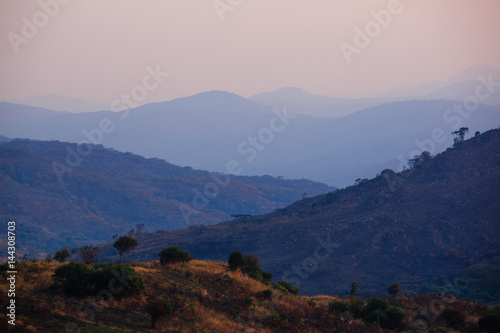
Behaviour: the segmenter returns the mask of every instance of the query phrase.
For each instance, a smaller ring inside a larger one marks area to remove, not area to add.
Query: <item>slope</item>
[[[374,179],[363,181],[359,185],[300,201],[270,214],[241,221],[233,221],[210,227],[192,227],[186,230],[140,235],[138,248],[130,256],[130,260],[152,260],[166,244],[175,244],[190,251],[195,258],[225,260],[231,251],[237,250],[258,255],[264,270],[272,272],[279,279],[289,280],[300,286],[304,294],[345,293],[352,281],[357,280],[363,287],[361,292],[369,294],[380,293],[393,281],[399,281],[406,290],[420,291],[425,286],[445,283],[473,264],[497,264],[500,253],[500,130],[491,130],[466,141],[409,170],[396,174],[388,169]],[[102,254],[108,258],[116,258],[115,251],[109,245],[102,248]]]

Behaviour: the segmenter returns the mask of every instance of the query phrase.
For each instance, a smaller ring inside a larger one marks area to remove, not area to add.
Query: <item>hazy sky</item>
[[[142,83],[148,66],[171,73],[159,86],[149,91],[144,103],[171,99],[209,90],[225,90],[246,96],[287,86],[301,87],[309,92],[337,97],[376,93],[399,87],[412,87],[432,80],[443,80],[476,63],[487,63],[500,69],[500,0],[401,0],[399,7],[390,0],[138,0],[60,0],[59,8],[54,7],[55,0],[28,1],[18,0],[1,0],[0,5],[0,100],[14,100],[37,94],[55,94],[102,103],[108,103]],[[354,45],[354,27],[378,29],[371,12],[389,8],[393,8],[389,23],[379,31],[371,30],[373,37],[369,45],[359,48],[348,63],[339,45],[343,42]],[[46,3],[48,10],[53,17],[44,13],[40,3]],[[38,31],[29,30],[31,24],[39,24]],[[218,4],[219,12],[213,7]]]

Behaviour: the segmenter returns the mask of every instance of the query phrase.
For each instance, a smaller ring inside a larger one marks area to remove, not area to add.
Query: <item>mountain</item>
[[[47,95],[35,95],[27,97],[22,100],[11,102],[14,104],[20,104],[30,106],[43,108],[52,110],[57,111],[64,111],[74,113],[88,112],[92,112],[110,110],[111,108],[110,104],[100,103],[94,103],[78,99],[71,98],[55,95],[49,94]]]
[[[386,168],[398,169],[401,164],[423,149],[418,146],[426,143],[424,148],[434,154],[443,151],[452,144],[451,132],[457,130],[456,126],[467,126],[472,132],[488,130],[494,124],[500,124],[500,107],[481,105],[472,113],[466,112],[461,114],[453,110],[455,102],[443,100],[421,101],[415,100],[390,103],[363,110],[340,118],[317,118],[300,115],[290,115],[281,109],[275,110],[230,93],[214,91],[167,102],[149,104],[124,112],[94,112],[73,114],[0,102],[0,135],[41,140],[57,140],[77,143],[89,141],[122,151],[127,151],[150,158],[160,158],[177,165],[218,172],[225,171],[227,162],[236,161],[242,166],[241,175],[269,175],[297,179],[305,178],[341,187],[351,185],[356,178],[372,177],[380,170]],[[443,133],[437,141],[431,138],[436,130]],[[103,121],[107,126],[104,133],[100,127]]]
[[[468,287],[462,280],[453,280],[458,276],[472,276],[469,291],[492,302],[500,301],[498,260],[500,254],[500,130],[495,129],[460,143],[431,159],[425,158],[411,169],[398,173],[386,169],[376,178],[360,181],[359,185],[302,200],[267,215],[227,222],[213,226],[198,226],[183,230],[139,235],[139,246],[128,256],[128,260],[139,261],[155,260],[160,250],[171,243],[189,251],[196,259],[227,260],[229,253],[238,250],[258,257],[264,270],[273,273],[277,280],[288,280],[299,286],[304,295],[327,294],[344,294],[349,292],[352,281],[358,281],[361,293],[370,295],[384,293],[388,285],[398,280],[405,289],[417,292],[433,287],[444,285],[457,295],[462,295]],[[117,259],[116,250],[107,244],[101,248],[101,254],[108,259]],[[478,280],[478,274],[471,273],[480,269],[488,271],[492,278],[487,282]]]
[[[313,195],[326,192],[333,189],[326,185],[306,180],[287,180],[267,176],[257,177],[231,176],[176,166],[159,159],[149,159],[129,153],[122,153],[102,146],[80,145],[55,141],[48,142],[17,139],[0,143],[0,221],[15,220],[18,224],[20,246],[18,252],[37,257],[65,246],[73,247],[86,243],[108,241],[113,234],[125,233],[142,223],[150,230],[166,230],[177,229],[199,224],[212,224],[229,219],[232,214],[263,214],[282,207],[302,198],[304,194]]]
[[[387,98],[364,98],[360,99],[338,98],[334,98],[321,95],[311,94],[299,88],[287,87],[270,92],[266,92],[251,96],[247,99],[264,105],[268,105],[280,109],[287,108],[288,112],[295,114],[299,114],[323,118],[335,118],[344,116],[371,107],[395,101],[401,99]]]

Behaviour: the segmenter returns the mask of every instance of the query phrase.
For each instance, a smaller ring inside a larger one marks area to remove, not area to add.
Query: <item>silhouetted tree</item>
[[[118,234],[114,234],[112,237],[113,241],[114,241],[120,236]]]
[[[466,127],[462,127],[458,130],[450,133],[453,135],[454,135],[454,145],[455,145],[465,140],[464,139],[465,134],[469,132],[469,129]]]
[[[62,263],[63,262],[69,257],[71,256],[71,253],[69,249],[67,248],[65,248],[60,250],[55,253],[53,259],[57,261]]]
[[[394,282],[388,287],[387,292],[393,297],[397,295],[401,290],[401,286],[400,283],[396,282]]]
[[[120,257],[119,263],[123,262],[122,261],[122,258],[124,253],[135,248],[138,244],[137,240],[135,238],[128,236],[121,236],[114,242],[113,246],[118,250]]]
[[[351,296],[354,297],[356,296],[356,292],[358,287],[358,283],[355,281],[354,281],[351,286]]]
[[[230,270],[234,271],[239,268],[241,268],[243,265],[243,256],[241,252],[239,251],[235,251],[231,252],[229,257],[228,262]]]
[[[141,231],[145,228],[145,224],[143,223],[138,223],[137,225],[136,223],[136,227],[137,233],[141,233]]]
[[[99,248],[96,246],[90,245],[86,245],[80,248],[80,252],[81,258],[84,263],[88,265],[92,265],[95,261],[95,257],[96,258],[99,251]]]

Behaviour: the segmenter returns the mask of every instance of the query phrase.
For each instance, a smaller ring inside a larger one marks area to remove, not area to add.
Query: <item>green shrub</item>
[[[386,310],[389,306],[388,302],[384,299],[378,297],[374,297],[370,299],[366,307],[366,312],[369,313],[376,310],[382,310],[382,311]]]
[[[350,297],[350,303],[348,307],[348,311],[356,318],[360,318],[363,316],[364,310],[364,303],[363,299],[354,297]]]
[[[280,281],[275,284],[275,288],[276,288],[281,291],[294,295],[298,295],[299,293],[299,288],[293,285],[291,282],[284,280],[285,281]]]
[[[347,303],[346,302],[338,301],[333,301],[328,303],[328,310],[331,312],[343,312],[347,311],[348,307]]]
[[[366,322],[371,323],[377,323],[381,324],[386,322],[388,318],[388,316],[386,312],[380,309],[376,309],[368,313],[367,314],[364,319],[365,319]]]
[[[188,251],[184,251],[179,248],[176,246],[171,246],[167,248],[166,248],[161,251],[159,255],[161,264],[164,265],[171,263],[182,262],[188,262],[192,260],[192,258],[189,252]]]
[[[230,270],[234,271],[237,269],[242,267],[243,265],[243,256],[241,252],[239,251],[233,251],[232,253],[231,251],[228,261],[228,263]]]
[[[141,291],[144,287],[142,277],[136,273],[130,265],[109,263],[95,265],[92,269],[82,263],[73,262],[68,264],[60,266],[55,270],[54,278],[57,283],[62,285],[65,293],[72,295],[83,297],[96,294],[102,290],[108,290],[115,294],[114,296],[119,297],[133,295]]]
[[[405,313],[401,308],[397,307],[390,307],[385,310],[385,311],[387,315],[387,322],[383,324],[383,326],[382,327],[391,329],[395,329],[401,326],[403,322],[405,315]]]

